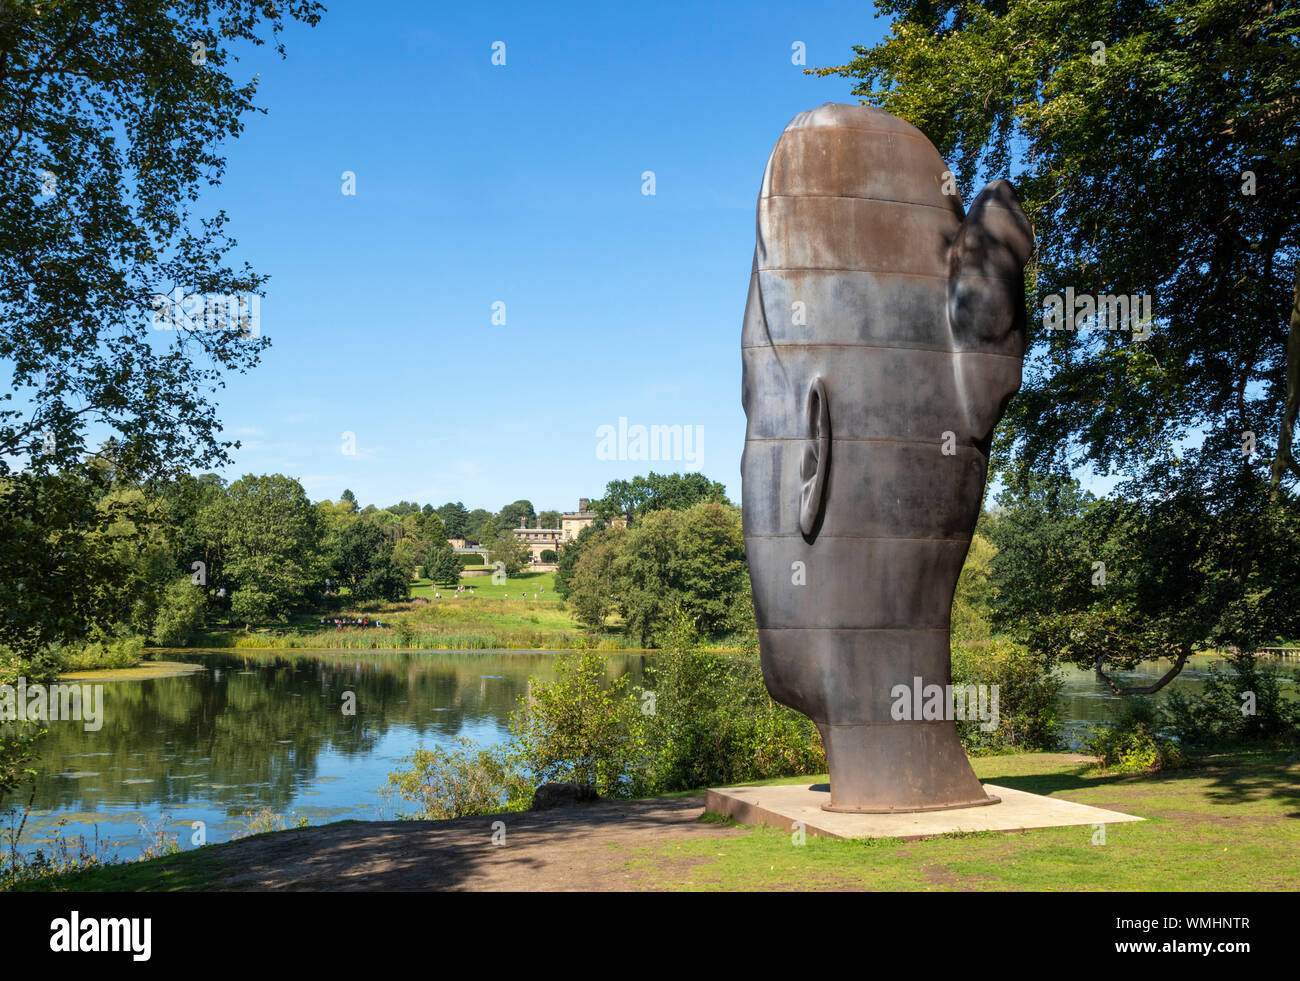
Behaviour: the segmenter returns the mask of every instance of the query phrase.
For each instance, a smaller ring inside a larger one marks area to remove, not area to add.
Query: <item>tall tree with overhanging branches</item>
[[[117,480],[148,479],[227,463],[232,442],[223,440],[214,400],[226,374],[255,366],[269,339],[229,318],[174,317],[155,300],[164,294],[245,299],[247,311],[267,277],[235,262],[225,214],[200,212],[201,190],[220,181],[226,165],[222,145],[240,135],[247,113],[265,111],[256,105],[257,77],[239,77],[237,51],[271,42],[283,57],[281,37],[288,21],[317,24],[324,7],[307,0],[7,0],[0,5],[0,379],[0,602],[0,642],[25,653],[73,636],[112,612],[91,599],[105,592],[88,542],[94,541],[95,500],[105,487],[105,463]],[[85,462],[88,449],[97,448],[95,466]]]

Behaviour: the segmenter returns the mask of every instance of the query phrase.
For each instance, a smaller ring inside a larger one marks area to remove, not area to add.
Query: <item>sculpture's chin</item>
[[[919,629],[836,629],[791,627],[759,630],[762,667],[767,687],[776,700],[809,716],[817,724],[827,751],[831,776],[831,802],[826,809],[839,811],[896,812],[965,807],[996,802],[983,791],[964,754],[953,718],[926,719],[917,693],[935,689],[945,690],[944,706],[952,704],[945,691],[951,680],[949,630],[946,625]]]

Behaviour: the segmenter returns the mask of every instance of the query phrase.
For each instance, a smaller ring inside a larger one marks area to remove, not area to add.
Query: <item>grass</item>
[[[502,584],[494,584],[491,576],[476,576],[461,579],[460,584],[475,591],[475,598],[487,600],[504,600],[508,595],[519,600],[521,592],[526,594],[530,603],[534,602],[533,595],[537,594],[537,603],[554,607],[562,601],[554,589],[554,572],[524,572],[507,579]],[[415,581],[411,591],[412,596],[432,599],[435,589],[429,580],[421,579]],[[441,593],[445,601],[455,592],[455,587],[438,586],[436,591]]]
[[[732,891],[736,890],[1201,891],[1293,891],[1300,887],[1300,756],[1292,752],[1259,752],[1212,757],[1186,769],[1139,775],[1109,776],[1060,754],[1028,754],[975,759],[976,773],[987,782],[1143,816],[1147,821],[1107,826],[1105,844],[1095,844],[1093,825],[1009,833],[952,834],[913,841],[890,839],[848,841],[811,837],[796,846],[788,832],[741,826],[712,814],[700,819],[734,830],[729,835],[666,845],[648,828],[643,846],[634,849],[624,869],[652,889]],[[162,890],[215,888],[226,871],[236,871],[229,843],[141,862],[75,872],[37,884],[32,888],[63,890]],[[823,775],[761,782],[780,784],[824,781]]]
[[[412,588],[412,601],[396,603],[378,601],[343,605],[339,610],[296,615],[285,624],[265,623],[250,632],[237,627],[200,634],[194,638],[190,648],[361,650],[572,650],[588,632],[564,605],[554,590],[554,573],[524,573],[495,585],[488,576],[461,580],[475,592],[455,599],[455,587],[434,587],[429,580],[417,580]],[[597,635],[596,648],[607,651],[642,651],[638,637],[626,634],[616,617]],[[322,627],[319,619],[356,618],[382,619],[384,627],[336,629],[332,624]],[[732,651],[746,648],[745,637],[722,637],[707,645],[707,650]]]
[[[954,834],[908,842],[896,839],[849,841],[808,836],[803,845],[795,845],[789,833],[767,828],[744,828],[733,837],[643,848],[628,867],[656,888],[679,890],[1107,891],[1296,890],[1300,884],[1300,756],[1286,751],[1214,757],[1183,770],[1137,775],[1105,775],[1063,756],[1044,754],[988,757],[971,761],[982,781],[1138,815],[1148,820],[1107,826],[1104,844],[1095,844],[1093,825],[1009,833]],[[788,784],[825,780],[824,776],[769,781]]]

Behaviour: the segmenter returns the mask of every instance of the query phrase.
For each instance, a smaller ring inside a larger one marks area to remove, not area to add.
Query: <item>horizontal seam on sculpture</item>
[[[951,278],[948,273],[925,273],[864,269],[856,267],[826,267],[799,266],[795,267],[762,267],[751,271],[751,280],[754,276],[767,272],[838,272],[861,273],[866,275],[901,276],[917,278],[947,280]]]
[[[931,447],[938,441],[934,439],[916,439],[884,437],[831,436],[831,442],[892,443]],[[807,435],[795,435],[793,436],[746,436],[746,443],[771,442],[805,442],[809,439]],[[965,436],[954,445],[970,448],[977,448],[973,440],[968,442]]]
[[[786,266],[781,267],[762,266],[756,269],[751,269],[751,279],[764,273],[799,272],[817,272],[856,273],[865,275],[887,277],[904,277],[952,281],[952,273],[927,273],[898,270],[867,269],[855,267]],[[1002,276],[990,275],[963,270],[957,278],[963,281],[972,280],[980,280],[992,283],[1012,283],[1017,278],[1013,275]]]
[[[865,349],[934,353],[952,355],[972,355],[982,357],[991,357],[1022,360],[1022,355],[1004,354],[999,352],[971,350],[955,350],[933,347],[874,344],[864,344],[849,342],[824,342],[778,341],[774,339],[771,344],[742,345],[741,350],[764,350],[774,348],[806,348]]]
[[[961,221],[950,207],[943,206],[919,201],[906,201],[868,196],[837,194],[802,193],[790,194],[774,194],[770,193],[759,200],[786,199],[797,200],[810,198],[873,202],[891,204],[907,207],[924,207],[951,215],[959,222]]]
[[[771,344],[742,344],[741,352],[776,348],[795,349],[815,347],[822,348],[863,349],[944,354],[959,354],[967,352],[955,352],[948,348],[910,345],[895,345],[842,342],[810,343],[793,340],[778,340],[774,338]]]

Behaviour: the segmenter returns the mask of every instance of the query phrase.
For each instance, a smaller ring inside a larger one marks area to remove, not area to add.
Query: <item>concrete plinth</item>
[[[1002,801],[987,806],[909,813],[848,813],[825,811],[822,806],[830,800],[829,784],[795,785],[709,789],[705,809],[711,813],[732,816],[739,824],[767,826],[789,831],[796,821],[803,823],[805,834],[836,838],[917,838],[954,832],[1002,831],[1140,821],[1144,818],[1055,798],[985,784],[984,789]]]

